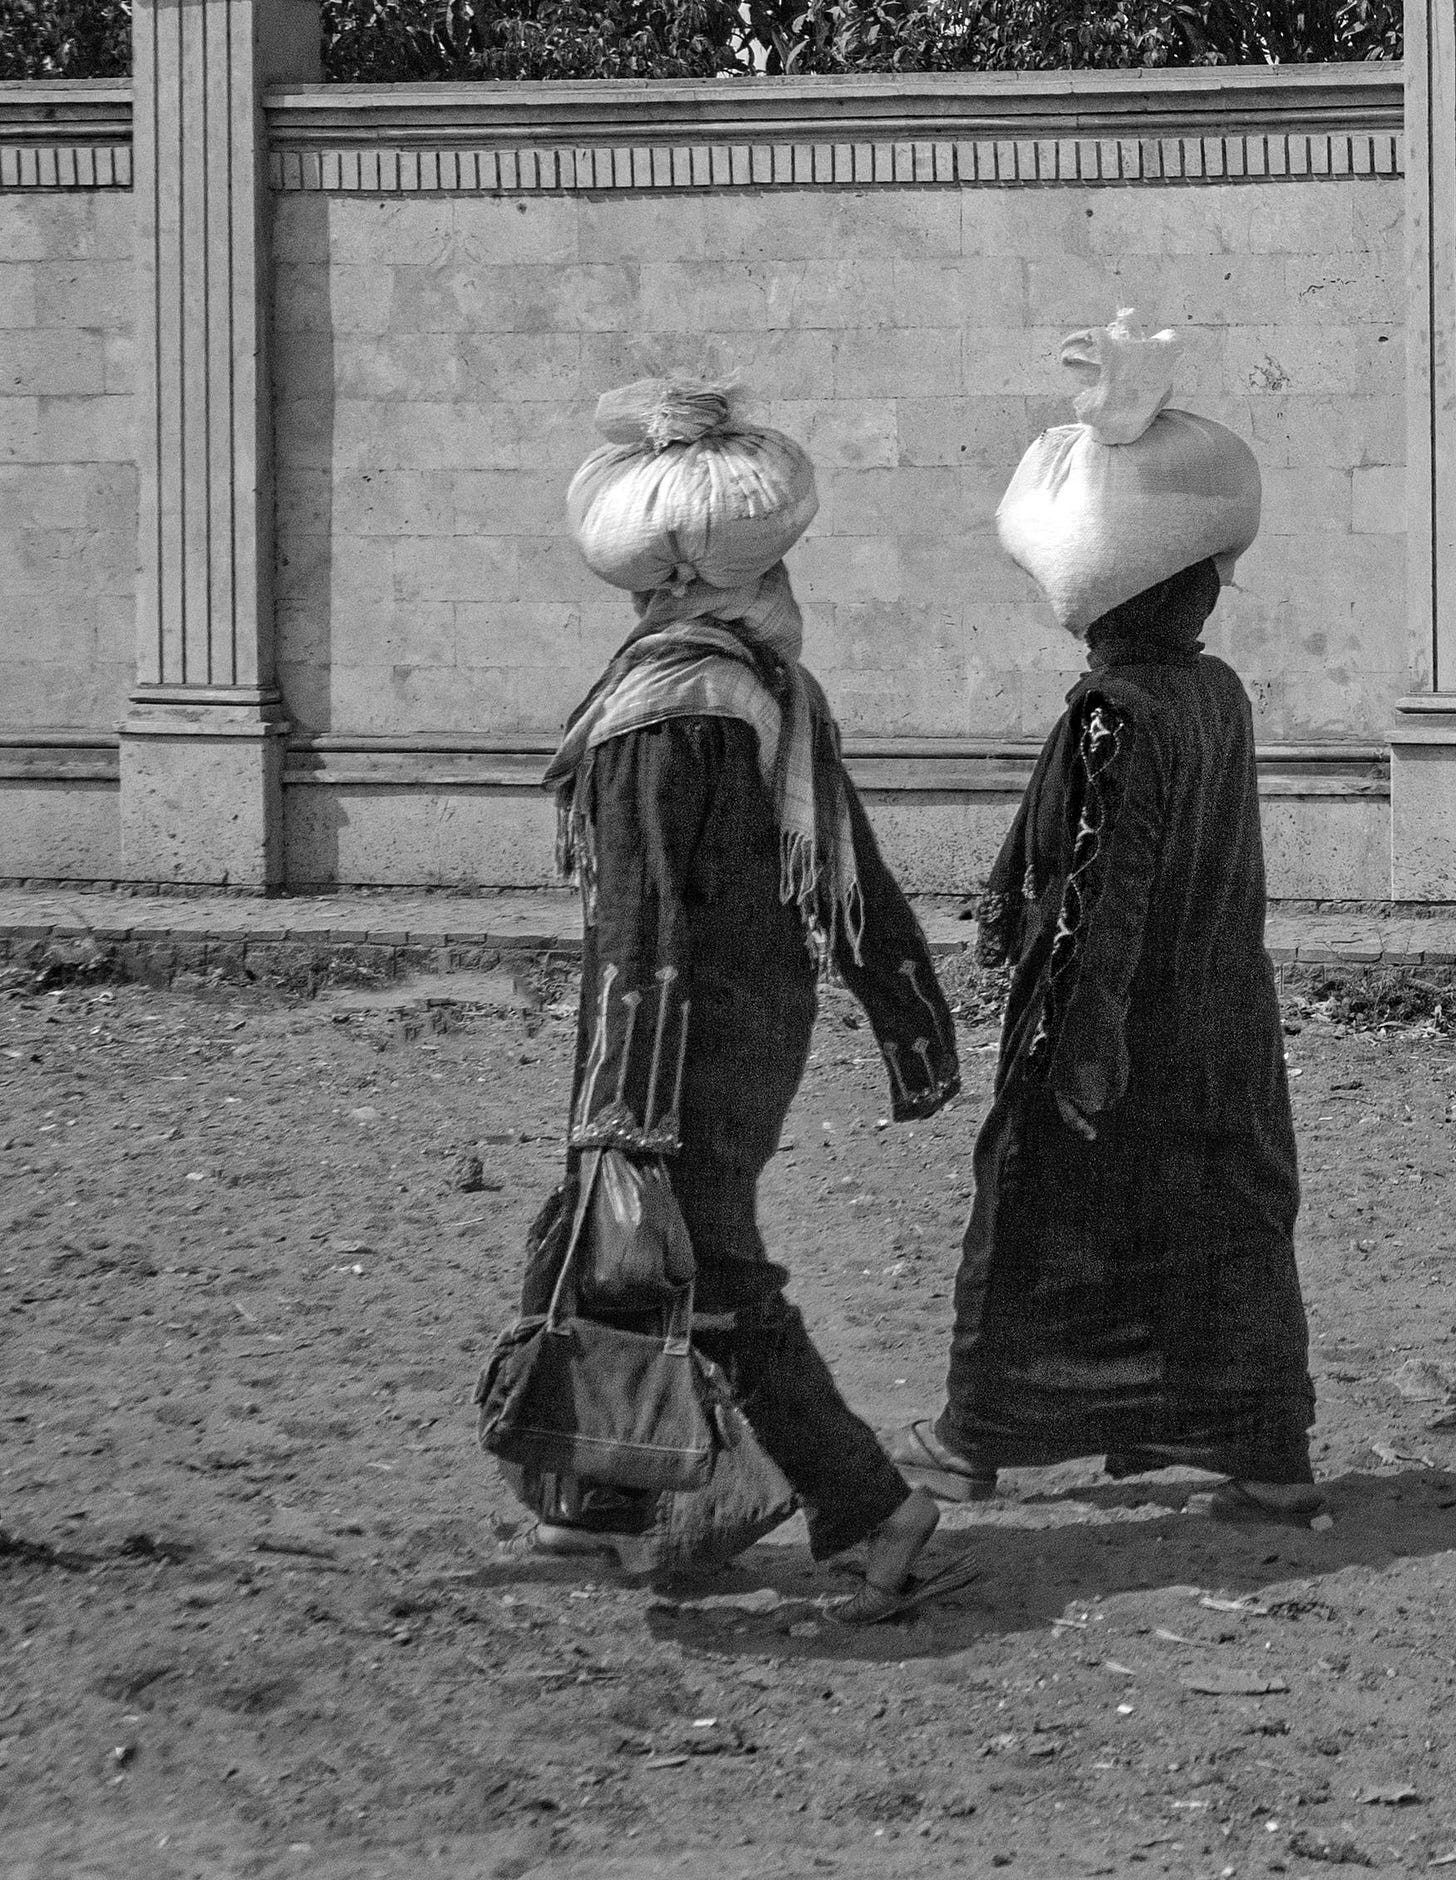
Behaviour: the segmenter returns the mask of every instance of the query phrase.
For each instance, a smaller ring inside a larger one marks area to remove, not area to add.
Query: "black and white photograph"
[[[1456,18],[1451,0],[0,0],[0,1880],[1301,1880],[1456,1871]]]

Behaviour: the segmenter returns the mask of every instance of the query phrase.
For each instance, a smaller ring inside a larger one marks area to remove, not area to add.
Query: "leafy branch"
[[[703,78],[724,75],[1102,68],[1399,59],[1403,46],[1402,0],[1121,0],[1094,8],[1076,0],[728,0],[407,0],[322,0],[324,76],[339,81]],[[130,70],[130,0],[0,0],[0,79],[121,76]]]

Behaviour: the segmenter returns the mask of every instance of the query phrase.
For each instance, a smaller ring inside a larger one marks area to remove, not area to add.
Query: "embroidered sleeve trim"
[[[1046,1074],[1080,977],[1083,956],[1082,935],[1101,892],[1100,862],[1115,821],[1108,774],[1118,761],[1125,744],[1125,723],[1110,707],[1100,704],[1092,706],[1078,746],[1084,779],[1083,802],[1047,969],[1046,994],[1027,1056],[1028,1066],[1039,1074]]]
[[[977,905],[977,960],[982,967],[991,970],[999,969],[1008,963],[1011,951],[1011,897],[988,889],[982,895]]]
[[[655,1154],[675,1153],[681,1149],[680,1109],[689,1035],[691,1000],[677,997],[678,968],[666,966],[656,972],[654,990],[614,993],[619,968],[610,962],[603,967],[599,983],[594,1030],[568,1138],[572,1149],[617,1148]],[[645,1002],[653,1012],[651,1030],[641,1021]],[[640,1116],[634,1105],[633,1091],[642,1091]],[[615,1064],[614,1081],[608,1068]]]

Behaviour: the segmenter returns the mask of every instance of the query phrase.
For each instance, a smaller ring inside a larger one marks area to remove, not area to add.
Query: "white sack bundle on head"
[[[1038,582],[1062,627],[1080,634],[1098,617],[1185,568],[1212,557],[1225,584],[1259,530],[1261,487],[1257,461],[1244,441],[1216,422],[1167,406],[1180,341],[1171,330],[1144,339],[1131,327],[1132,309],[1125,309],[1110,327],[1073,334],[1064,344],[1061,360],[1085,382],[1073,405],[1081,422],[1047,430],[1028,448],[997,510],[998,537],[1009,555]]]
[[[719,588],[735,588],[758,578],[779,561],[812,521],[818,506],[813,467],[803,448],[779,431],[739,423],[727,387],[653,378],[602,395],[595,425],[611,441],[588,456],[568,487],[567,508],[570,527],[589,567],[610,584],[639,593],[700,580]]]

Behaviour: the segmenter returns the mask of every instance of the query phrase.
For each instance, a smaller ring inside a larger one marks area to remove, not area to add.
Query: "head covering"
[[[864,916],[837,728],[820,685],[800,663],[804,625],[781,558],[813,518],[817,505],[812,463],[799,445],[779,432],[748,426],[737,417],[738,389],[719,383],[654,378],[602,394],[595,422],[610,444],[588,456],[567,492],[568,519],[587,564],[605,580],[631,589],[639,623],[572,717],[543,783],[558,793],[558,865],[580,875],[590,904],[596,888],[592,834],[585,808],[593,751],[609,738],[681,715],[738,717],[756,733],[761,774],[774,803],[780,834],[782,899],[799,907],[811,950],[826,952],[840,924],[858,961]]]
[[[702,580],[724,590],[750,582],[781,560],[814,518],[818,504],[813,465],[801,445],[780,431],[747,423],[738,414],[742,394],[737,387],[703,380],[649,379],[602,394],[595,415],[596,428],[610,441],[587,456],[568,486],[567,511],[572,533],[589,568],[611,584],[637,593]]]
[[[1248,446],[1225,426],[1168,405],[1180,342],[1171,330],[1143,338],[1130,309],[1123,309],[1108,327],[1072,334],[1063,345],[1062,361],[1084,385],[1073,404],[1080,422],[1047,430],[1027,450],[996,513],[998,533],[1006,552],[1037,581],[1061,625],[1080,635],[1098,618],[1183,569],[1211,558],[1223,583],[1258,532],[1261,492],[1258,464]]]

